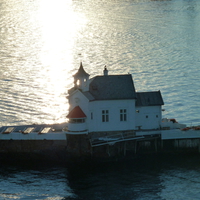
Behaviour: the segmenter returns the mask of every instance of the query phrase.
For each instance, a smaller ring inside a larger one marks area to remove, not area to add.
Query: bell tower
[[[73,75],[74,79],[74,87],[80,89],[84,92],[84,91],[88,91],[89,89],[89,76],[91,76],[87,73],[85,71],[83,67],[82,63],[81,61],[79,69],[77,73]]]

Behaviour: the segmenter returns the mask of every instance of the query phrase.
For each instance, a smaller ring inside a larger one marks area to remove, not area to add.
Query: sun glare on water
[[[58,0],[60,1],[51,1],[43,0],[40,2],[39,13],[39,22],[41,25],[41,34],[42,50],[40,54],[40,58],[42,66],[41,74],[43,78],[40,79],[40,85],[43,85],[48,94],[52,94],[47,106],[43,107],[42,110],[45,113],[54,113],[55,121],[63,120],[63,117],[61,120],[62,113],[67,113],[67,109],[68,105],[64,94],[66,94],[68,88],[72,86],[73,81],[72,78],[74,66],[74,51],[77,38],[79,30],[84,27],[86,20],[84,16],[74,10],[72,1]]]

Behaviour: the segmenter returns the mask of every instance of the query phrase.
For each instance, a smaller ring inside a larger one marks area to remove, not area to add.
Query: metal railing
[[[124,132],[110,135],[108,135],[96,137],[91,138],[90,141],[92,147],[105,145],[107,144],[112,145],[118,142],[133,140],[144,138],[145,137],[141,136],[137,137],[134,132],[127,132],[123,133]]]

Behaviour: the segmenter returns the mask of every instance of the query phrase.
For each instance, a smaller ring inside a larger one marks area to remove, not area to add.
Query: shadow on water
[[[200,159],[199,155],[163,155],[161,156],[144,156],[137,159],[121,162],[99,163],[89,163],[81,165],[75,165],[68,168],[69,172],[68,178],[70,187],[72,188],[78,199],[108,199],[112,200],[121,199],[162,199],[163,183],[163,175],[173,173],[178,170],[183,171],[198,169],[200,166]]]
[[[92,162],[82,163],[64,164],[48,162],[36,162],[0,163],[0,182],[1,186],[0,191],[0,199],[38,199],[69,200],[73,199],[80,200],[119,200],[124,199],[128,200],[137,199],[165,199],[166,193],[168,193],[169,185],[179,182],[196,181],[196,179],[192,180],[187,176],[193,176],[200,172],[200,155],[172,155],[158,156],[148,155],[135,159],[117,162],[109,162],[105,163],[101,162]],[[184,186],[181,184],[180,188]]]

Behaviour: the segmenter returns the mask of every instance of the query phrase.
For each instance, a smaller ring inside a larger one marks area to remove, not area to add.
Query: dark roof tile
[[[149,106],[164,105],[164,104],[161,93],[160,91],[154,91],[152,92],[137,92],[137,97],[136,106]]]
[[[126,74],[128,75],[115,75],[101,76],[97,76],[92,79],[89,87],[89,91],[94,98],[94,100],[107,100],[134,99],[136,98],[136,94],[134,85],[132,77],[130,74]]]

